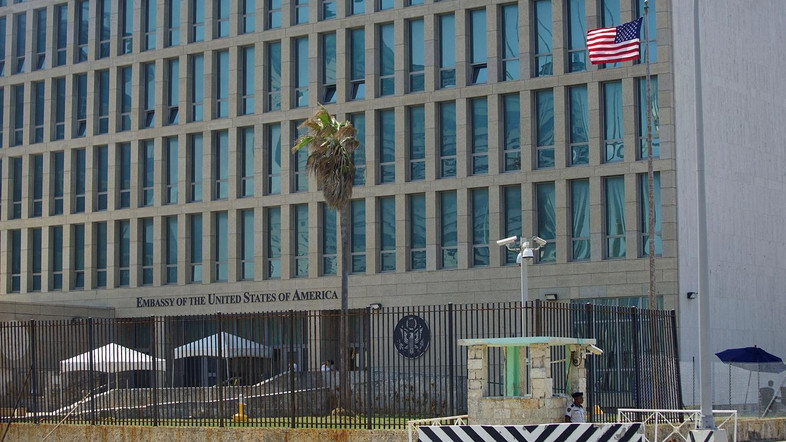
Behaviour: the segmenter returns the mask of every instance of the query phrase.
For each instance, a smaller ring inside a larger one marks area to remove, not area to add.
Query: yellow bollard
[[[238,400],[238,413],[233,416],[233,420],[236,422],[245,422],[247,421],[247,417],[244,413],[244,399],[242,394],[240,394]]]

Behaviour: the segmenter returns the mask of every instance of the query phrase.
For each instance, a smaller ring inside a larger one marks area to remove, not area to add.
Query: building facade
[[[422,0],[292,0],[78,0],[59,3],[40,0],[0,5],[1,58],[0,301],[113,307],[118,317],[339,307],[340,245],[336,213],[325,207],[316,181],[305,169],[306,152],[290,154],[300,124],[320,103],[358,128],[361,145],[354,157],[358,168],[351,206],[350,308],[520,300],[520,273],[512,254],[496,245],[495,239],[516,235],[537,235],[548,241],[529,268],[529,298],[647,306],[649,235],[655,233],[658,306],[679,311],[683,327],[690,328],[697,309],[684,293],[695,290],[695,230],[686,223],[695,221],[695,134],[690,93],[694,63],[673,44],[692,37],[691,10],[677,11],[669,0],[650,1],[647,47],[651,71],[656,223],[647,225],[646,66],[641,62],[594,66],[588,63],[585,40],[586,29],[617,25],[643,15],[643,0],[442,1]],[[773,171],[761,198],[786,182]],[[718,178],[711,198],[722,198],[728,183]],[[719,277],[711,289],[735,296]],[[697,351],[683,333],[685,359]],[[784,267],[783,253],[777,253],[772,274]],[[717,32],[719,18],[707,19],[710,32]],[[759,10],[742,14],[773,21]],[[742,137],[751,130],[741,127],[731,135]],[[771,106],[783,116],[783,99]],[[720,222],[737,223],[736,214]]]

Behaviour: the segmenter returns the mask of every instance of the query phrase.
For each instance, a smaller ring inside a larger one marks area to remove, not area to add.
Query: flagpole
[[[655,240],[656,232],[655,225],[654,192],[653,152],[652,143],[652,110],[651,83],[648,18],[649,0],[644,0],[644,52],[646,68],[646,92],[647,132],[646,136],[647,152],[648,230],[649,288],[648,293],[650,314],[654,315],[656,307],[655,262]],[[653,408],[658,408],[656,399],[657,389],[657,374],[654,368],[658,362],[653,360],[652,379],[652,394]],[[653,357],[657,357],[656,350],[655,318],[651,316],[650,325],[653,353]]]

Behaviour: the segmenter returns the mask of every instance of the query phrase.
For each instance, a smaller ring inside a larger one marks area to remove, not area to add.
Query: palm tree
[[[303,148],[308,148],[310,152],[307,161],[307,168],[316,178],[323,193],[327,206],[339,212],[341,244],[341,314],[339,359],[340,367],[340,403],[346,403],[348,388],[348,362],[346,351],[348,344],[348,280],[350,252],[349,247],[349,205],[352,195],[355,168],[353,154],[360,142],[355,138],[357,131],[349,121],[340,122],[320,104],[314,115],[302,123],[299,128],[306,129],[307,133],[299,138],[292,149],[293,153]]]

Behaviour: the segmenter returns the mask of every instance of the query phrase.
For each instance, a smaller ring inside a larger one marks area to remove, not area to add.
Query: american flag
[[[590,60],[593,64],[612,63],[633,60],[639,57],[640,53],[639,46],[639,38],[642,21],[642,18],[614,27],[600,28],[587,31],[587,45]]]

